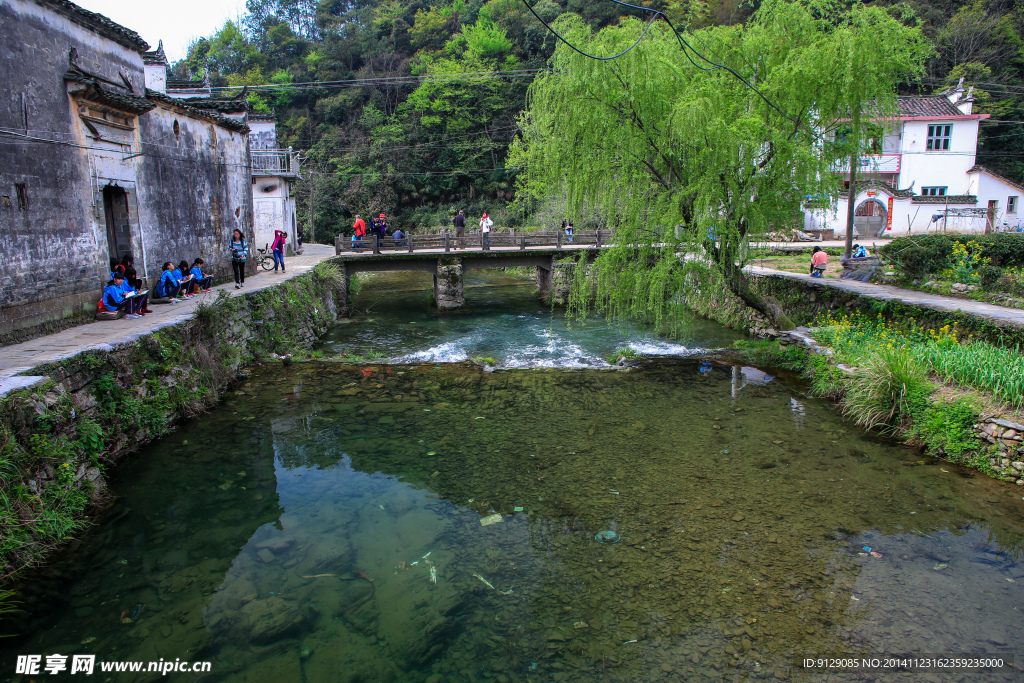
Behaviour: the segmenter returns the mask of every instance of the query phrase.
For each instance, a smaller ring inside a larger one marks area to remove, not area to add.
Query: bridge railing
[[[577,248],[581,246],[593,246],[598,248],[606,246],[611,236],[610,231],[597,230],[577,232],[570,236],[560,231],[520,233],[513,232],[493,232],[486,234],[476,232],[457,237],[451,233],[407,235],[397,239],[390,237],[368,236],[360,242],[353,242],[351,238],[339,235],[335,240],[336,253],[349,252],[381,254],[386,253],[414,253],[418,251],[443,251],[447,253],[466,250],[485,251],[498,248],[504,251],[515,249],[524,250],[531,248]]]

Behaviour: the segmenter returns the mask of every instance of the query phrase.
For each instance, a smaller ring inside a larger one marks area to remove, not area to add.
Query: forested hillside
[[[552,55],[557,39],[517,0],[249,0],[241,24],[230,22],[214,35],[194,42],[187,58],[173,65],[175,78],[200,80],[206,75],[220,97],[235,94],[246,85],[255,111],[277,113],[280,145],[295,147],[307,158],[297,191],[304,234],[309,240],[311,206],[317,241],[324,241],[351,227],[353,215],[385,212],[405,227],[445,225],[458,207],[472,218],[487,210],[499,226],[554,224],[561,216],[557,197],[545,205],[514,205],[514,175],[505,169],[508,146],[517,133],[516,117],[525,104],[529,83]],[[980,0],[972,4],[951,0],[907,2],[936,48],[922,81],[902,85],[904,92],[934,92],[964,76],[975,86],[979,110],[993,115],[984,125],[979,162],[1018,181],[1024,174],[1024,7],[1001,0]],[[721,0],[649,0],[639,4],[662,10],[683,28],[743,22],[755,7]],[[547,22],[566,12],[578,13],[594,31],[629,15],[646,18],[649,14],[601,0],[537,0],[531,6]]]

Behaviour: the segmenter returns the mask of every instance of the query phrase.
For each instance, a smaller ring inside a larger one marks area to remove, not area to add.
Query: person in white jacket
[[[492,224],[493,226],[493,222],[485,211],[482,216],[479,223],[481,232],[484,237],[485,244],[489,245],[489,235]]]

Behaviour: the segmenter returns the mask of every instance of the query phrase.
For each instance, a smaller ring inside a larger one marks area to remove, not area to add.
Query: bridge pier
[[[461,258],[451,257],[442,257],[437,260],[436,273],[433,278],[433,292],[436,305],[441,310],[451,310],[461,308],[465,302],[463,284],[463,267]]]

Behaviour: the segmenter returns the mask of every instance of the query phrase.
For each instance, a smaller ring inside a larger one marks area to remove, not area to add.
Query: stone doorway
[[[132,254],[132,246],[129,207],[127,192],[123,188],[108,184],[103,190],[103,203],[106,222],[108,247],[111,269],[127,254]]]

